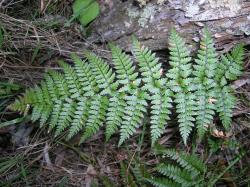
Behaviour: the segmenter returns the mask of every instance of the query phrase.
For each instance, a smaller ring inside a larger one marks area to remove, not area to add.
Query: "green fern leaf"
[[[92,70],[96,80],[97,84],[98,87],[102,90],[99,94],[104,95],[108,94],[112,95],[113,91],[115,91],[117,88],[118,84],[114,82],[115,78],[115,74],[112,71],[112,70],[106,62],[104,62],[104,60],[94,54],[89,52],[85,52],[85,55],[88,60],[91,64]]]
[[[170,119],[169,115],[171,114],[171,111],[168,109],[172,107],[171,103],[172,101],[170,95],[171,97],[172,92],[168,89],[165,90],[160,90],[162,91],[158,94],[153,94],[155,95],[151,96],[151,119],[150,117],[151,123],[151,132],[152,146],[158,139],[163,133],[167,122],[166,121]]]
[[[137,39],[133,38],[133,51],[136,58],[139,63],[139,70],[142,76],[142,80],[144,83],[142,89],[148,92],[150,96],[151,106],[152,104],[151,111],[151,115],[150,119],[151,123],[151,132],[152,146],[162,134],[168,119],[169,119],[170,111],[169,109],[171,106],[170,102],[172,101],[170,97],[170,90],[166,89],[167,90],[161,89],[166,87],[166,79],[161,78],[162,72],[161,63],[159,63],[159,59],[155,57],[155,53],[154,53],[146,47],[142,46]]]
[[[62,74],[55,71],[50,71],[49,74],[52,78],[54,82],[56,88],[60,96],[61,101],[62,100],[66,98],[69,98],[70,96],[70,94],[68,86],[65,80],[63,75]]]
[[[216,110],[219,114],[219,116],[225,129],[228,130],[230,126],[232,119],[231,119],[233,111],[234,105],[235,107],[236,100],[235,96],[231,93],[233,93],[233,91],[229,86],[225,86],[221,87],[218,86],[217,91],[217,95]]]
[[[142,91],[138,90],[135,90],[135,92],[133,95],[129,96],[130,95],[125,96],[125,98],[127,105],[126,105],[123,117],[123,120],[121,126],[120,133],[121,131],[120,139],[118,145],[119,146],[127,139],[136,132],[136,130],[139,126],[141,124],[143,117],[144,119],[144,113],[148,110],[146,109],[147,105],[146,98],[148,97],[146,93]]]
[[[97,95],[91,102],[91,104],[87,121],[86,122],[86,126],[85,131],[83,134],[79,143],[80,144],[98,132],[98,131],[104,122],[105,120],[106,111],[108,103],[108,100],[106,96]]]
[[[146,90],[150,93],[159,93],[159,90],[163,84],[161,78],[161,63],[159,63],[159,59],[155,57],[155,53],[152,53],[148,48],[141,45],[137,39],[133,38],[133,51],[137,61],[139,62],[138,64],[140,68],[139,69],[141,73],[142,77],[142,81],[144,82],[142,89]]]
[[[197,175],[205,172],[206,170],[206,165],[195,155],[194,154],[190,155],[184,152],[177,152],[176,150],[172,149],[168,149],[164,148],[160,145],[156,145],[154,151],[158,154],[160,154],[165,155],[173,160],[175,160],[180,166],[189,171],[193,173],[193,175]]]
[[[63,104],[62,100],[57,100],[54,104],[54,105],[51,115],[49,126],[49,131],[50,131],[56,127],[57,126],[59,117]]]
[[[123,120],[122,118],[124,115],[126,105],[125,98],[125,94],[123,93],[117,93],[110,98],[109,103],[107,115],[106,120],[106,132],[105,130],[106,141],[108,141],[113,134],[117,131],[119,126],[121,125]]]
[[[120,88],[120,91],[124,92],[129,91],[136,88],[136,86],[134,83],[137,79],[138,78],[138,74],[139,73],[135,72],[136,67],[134,66],[132,61],[130,57],[123,52],[122,51],[120,48],[115,46],[111,44],[109,44],[109,46],[111,49],[114,66],[117,76],[117,82],[122,85],[122,88]]]
[[[178,115],[178,119],[180,130],[181,135],[183,139],[185,145],[187,144],[187,140],[194,126],[193,120],[194,122],[195,118],[193,117],[195,114],[195,97],[192,92],[195,88],[193,83],[193,79],[190,77],[192,73],[191,62],[190,64],[191,59],[187,48],[182,38],[178,35],[176,31],[173,30],[171,33],[169,42],[170,48],[169,46],[170,52],[170,62],[171,68],[166,75],[170,80],[168,83],[170,87],[174,93],[174,102],[177,104],[176,107]]]
[[[133,54],[138,63],[138,69],[133,63],[130,57],[118,47],[110,44],[115,72],[109,64],[99,57],[89,52],[85,52],[86,60],[82,60],[73,53],[74,68],[63,62],[59,63],[63,71],[53,71],[49,72],[39,86],[27,90],[23,96],[18,98],[7,108],[19,111],[26,115],[32,107],[31,116],[32,121],[40,120],[40,125],[49,124],[49,130],[55,130],[55,135],[59,135],[64,131],[68,131],[67,139],[72,137],[81,131],[83,134],[81,142],[97,133],[101,126],[106,122],[105,136],[107,141],[116,131],[120,130],[119,146],[133,135],[142,123],[149,104],[150,108],[150,125],[152,145],[161,137],[170,117],[170,109],[173,101],[176,111],[181,135],[185,145],[194,126],[194,121],[197,122],[198,133],[202,135],[206,132],[208,124],[212,122],[215,109],[219,115],[225,128],[229,128],[231,121],[232,111],[236,100],[230,87],[228,81],[233,80],[242,74],[243,67],[243,47],[240,45],[234,48],[232,52],[221,57],[221,63],[217,63],[217,57],[211,36],[205,31],[193,70],[190,54],[183,39],[176,32],[172,30],[169,42],[170,48],[170,70],[166,73],[167,79],[163,77],[161,64],[153,52],[143,46],[134,38],[133,43]],[[183,169],[189,170],[190,164],[188,158],[181,158],[176,160]],[[194,174],[199,172],[196,165],[190,168]]]
[[[185,186],[192,186],[193,182],[193,178],[190,176],[190,172],[183,170],[177,166],[170,165],[162,163],[161,164],[157,166],[157,171],[162,174],[181,184],[185,184]]]
[[[64,75],[65,85],[66,83],[69,90],[70,96],[71,99],[77,98],[81,95],[83,95],[83,91],[82,93],[80,82],[78,81],[78,77],[76,73],[73,68],[64,62],[62,61],[60,61],[59,64],[63,69],[64,71]]]
[[[195,58],[196,65],[194,65],[194,69],[193,73],[195,76],[194,81],[196,85],[197,89],[195,93],[197,102],[197,113],[196,122],[199,136],[202,137],[207,130],[209,124],[211,124],[215,113],[215,104],[211,100],[215,98],[215,94],[214,90],[216,86],[216,83],[214,79],[216,69],[218,60],[216,52],[214,47],[212,38],[209,32],[205,29],[203,33],[203,37],[200,45],[200,49],[198,52],[198,56],[196,60]]]
[[[147,181],[151,184],[156,187],[182,187],[182,185],[176,182],[170,180],[170,179],[165,178],[161,177],[163,178],[156,177],[158,178],[154,177],[156,178],[147,178],[146,181]]]
[[[222,55],[222,62],[225,67],[225,77],[229,80],[235,80],[244,73],[241,71],[243,70],[243,66],[244,60],[243,62],[244,55],[244,51],[243,44],[237,44],[233,49],[231,53],[226,54],[226,56]]]
[[[75,101],[70,98],[67,98],[63,104],[61,110],[61,111],[58,117],[57,125],[55,135],[56,136],[60,135],[70,124],[72,121],[72,117],[74,113],[76,108],[76,104]]]
[[[90,105],[91,101],[84,97],[79,97],[78,100],[77,104],[76,109],[72,117],[73,118],[72,121],[67,138],[68,140],[78,133],[79,132],[85,127],[85,123],[87,120],[88,114],[90,107]]]
[[[73,60],[75,66],[74,69],[77,75],[80,86],[83,91],[83,96],[88,97],[94,96],[95,94],[99,92],[99,89],[96,82],[95,77],[92,72],[91,70],[91,66],[86,61],[82,61],[77,55],[73,54],[72,53],[71,57]]]

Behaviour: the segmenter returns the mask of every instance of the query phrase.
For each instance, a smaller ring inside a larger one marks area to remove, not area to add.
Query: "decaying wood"
[[[250,44],[250,1],[232,0],[224,0],[220,1],[210,0],[206,1],[202,0],[187,0],[181,1],[177,0],[161,1],[149,1],[145,6],[141,7],[137,5],[130,0],[124,2],[116,0],[113,0],[112,7],[106,7],[106,9],[92,25],[92,35],[88,40],[95,43],[102,44],[110,41],[114,41],[127,50],[130,50],[131,40],[131,35],[136,35],[142,42],[144,44],[154,50],[163,50],[167,48],[167,40],[170,29],[174,27],[184,36],[189,44],[195,45],[199,39],[200,35],[199,34],[203,27],[207,26],[212,33],[216,41],[216,47],[223,51],[229,50],[235,43],[242,42],[246,44]]]

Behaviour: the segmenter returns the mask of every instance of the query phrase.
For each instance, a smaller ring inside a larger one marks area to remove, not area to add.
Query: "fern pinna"
[[[192,73],[192,69],[191,58],[187,48],[182,38],[178,35],[176,31],[172,31],[169,42],[170,58],[169,65],[170,63],[171,68],[166,75],[170,79],[168,82],[169,86],[174,93],[174,101],[176,104],[176,111],[178,114],[178,120],[179,124],[180,132],[185,144],[186,144],[189,135],[191,132],[193,126],[194,128],[195,114],[195,95],[191,92],[196,88],[193,82]]]
[[[154,53],[151,52],[147,47],[141,46],[137,39],[133,39],[133,51],[136,58],[139,64],[139,70],[140,70],[143,83],[144,83],[142,89],[147,91],[149,95],[149,99],[151,103],[151,113],[150,117],[151,129],[151,134],[152,144],[154,144],[161,136],[164,131],[166,123],[170,119],[169,115],[171,114],[170,109],[172,107],[171,102],[172,102],[171,97],[171,93],[170,89],[166,85],[166,79],[162,77],[162,72],[163,70],[158,58],[156,58]]]
[[[150,111],[150,131],[152,145],[162,136],[170,116],[173,103],[176,110],[181,136],[186,144],[192,129],[196,126],[200,135],[204,134],[212,121],[216,110],[224,126],[228,127],[231,121],[232,110],[235,103],[235,99],[229,85],[229,81],[234,80],[242,73],[243,57],[243,45],[238,45],[229,53],[218,58],[214,48],[212,39],[208,32],[204,31],[198,54],[194,66],[191,62],[190,54],[183,39],[173,29],[171,33],[169,42],[170,48],[170,68],[164,76],[162,66],[155,54],[146,47],[142,46],[138,40],[133,37],[133,54],[138,65],[137,68],[131,58],[117,46],[110,44],[113,68],[104,60],[91,52],[84,52],[85,60],[80,59],[77,55],[72,54],[73,66],[60,61],[59,64],[63,71],[50,71],[40,85],[27,90],[23,96],[18,98],[9,108],[27,114],[32,107],[31,117],[32,121],[40,120],[41,127],[48,123],[49,130],[53,130],[56,136],[67,130],[67,140],[82,132],[80,143],[94,135],[105,123],[105,134],[107,142],[113,134],[119,131],[120,135],[119,145],[131,137],[142,124],[145,114]]]
[[[195,60],[196,64],[194,66],[194,70],[193,72],[194,76],[194,80],[196,87],[195,95],[196,97],[196,112],[197,114],[196,119],[196,123],[199,136],[203,136],[207,129],[209,124],[211,124],[214,116],[215,105],[213,101],[216,96],[215,91],[216,81],[214,80],[215,72],[217,65],[218,60],[216,52],[213,46],[213,41],[210,35],[207,30],[204,30],[203,35],[202,41],[200,43],[200,48],[198,52],[197,58]]]
[[[239,76],[243,74],[243,65],[244,49],[242,44],[238,44],[233,48],[232,52],[221,56],[221,60],[218,66],[216,73],[215,79],[216,83],[216,87],[215,91],[216,95],[216,110],[218,113],[223,125],[228,130],[231,123],[231,119],[233,111],[233,107],[235,106],[236,100],[235,96],[232,94],[234,93],[233,89],[229,86],[230,81],[236,80]]]

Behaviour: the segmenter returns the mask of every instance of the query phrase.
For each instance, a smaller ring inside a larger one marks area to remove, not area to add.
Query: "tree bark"
[[[206,1],[202,0],[197,1],[187,0],[182,1],[178,0],[160,1],[149,1],[145,6],[141,7],[137,5],[131,0],[123,2],[118,0],[106,0],[106,3],[109,3],[109,8],[102,4],[103,11],[91,27],[91,36],[87,39],[90,41],[99,44],[104,44],[111,41],[118,44],[127,51],[130,51],[131,45],[131,36],[134,35],[145,45],[149,47],[153,50],[162,50],[167,49],[168,35],[171,28],[175,28],[186,40],[192,47],[193,50],[195,45],[199,40],[202,28],[207,27],[214,37],[216,48],[222,52],[228,51],[235,43],[242,42],[247,45],[250,44],[250,2],[237,0],[223,0],[219,1],[211,0]]]

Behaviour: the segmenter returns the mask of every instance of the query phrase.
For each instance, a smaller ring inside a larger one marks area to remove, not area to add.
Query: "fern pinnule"
[[[8,107],[8,109],[15,111],[19,111],[22,114],[26,115],[29,110],[32,106],[31,105],[33,102],[34,93],[33,89],[27,89],[24,94],[21,95],[23,96],[18,96],[15,100],[15,102],[11,103]]]
[[[30,103],[25,103],[28,104],[33,105],[34,109],[33,111],[32,109],[31,119],[33,122],[36,121],[42,116],[43,112],[48,110],[51,109],[51,105],[49,96],[48,95],[48,91],[44,82],[42,82],[41,87],[40,87],[36,85],[32,92],[29,92],[32,94],[28,97],[30,97]]]
[[[51,102],[53,103],[60,98],[60,95],[56,87],[55,88],[55,83],[52,77],[48,74],[45,76],[45,82],[47,87],[48,93],[50,96]]]
[[[170,52],[170,62],[171,68],[166,75],[170,79],[168,82],[169,86],[175,94],[174,95],[174,101],[177,105],[176,106],[176,111],[178,114],[178,119],[180,130],[181,135],[183,139],[185,145],[187,144],[187,140],[194,126],[195,117],[195,97],[192,92],[195,88],[193,82],[193,78],[191,78],[192,71],[191,58],[188,50],[183,39],[179,36],[175,30],[172,30],[170,37],[169,43],[170,47],[169,46]]]
[[[42,103],[40,103],[38,104],[43,106],[43,107],[40,118],[40,127],[41,127],[48,121],[51,111],[52,113],[53,101],[54,101],[58,98],[57,97],[54,93],[54,91],[50,90],[49,86],[47,82],[42,81],[41,84],[42,95],[43,95]]]
[[[213,117],[215,113],[215,103],[210,101],[215,98],[215,94],[214,90],[216,85],[215,79],[214,81],[215,72],[218,62],[217,55],[215,49],[213,45],[214,43],[212,38],[209,32],[205,29],[203,32],[203,36],[200,44],[200,48],[198,52],[197,58],[195,60],[196,64],[194,65],[194,69],[193,73],[195,77],[194,80],[196,87],[195,96],[196,94],[197,111],[196,122],[199,136],[202,137],[205,133],[207,131],[208,125],[212,123]]]
[[[56,101],[55,101],[51,115],[50,120],[49,127],[49,131],[53,130],[57,126],[59,117],[61,110],[62,110],[63,102],[62,100],[58,100]]]
[[[97,83],[97,85],[101,90],[100,94],[103,95],[112,95],[112,93],[116,90],[118,85],[117,82],[113,81],[115,80],[115,74],[107,63],[101,58],[90,52],[84,52],[85,56],[90,63],[94,75]]]

